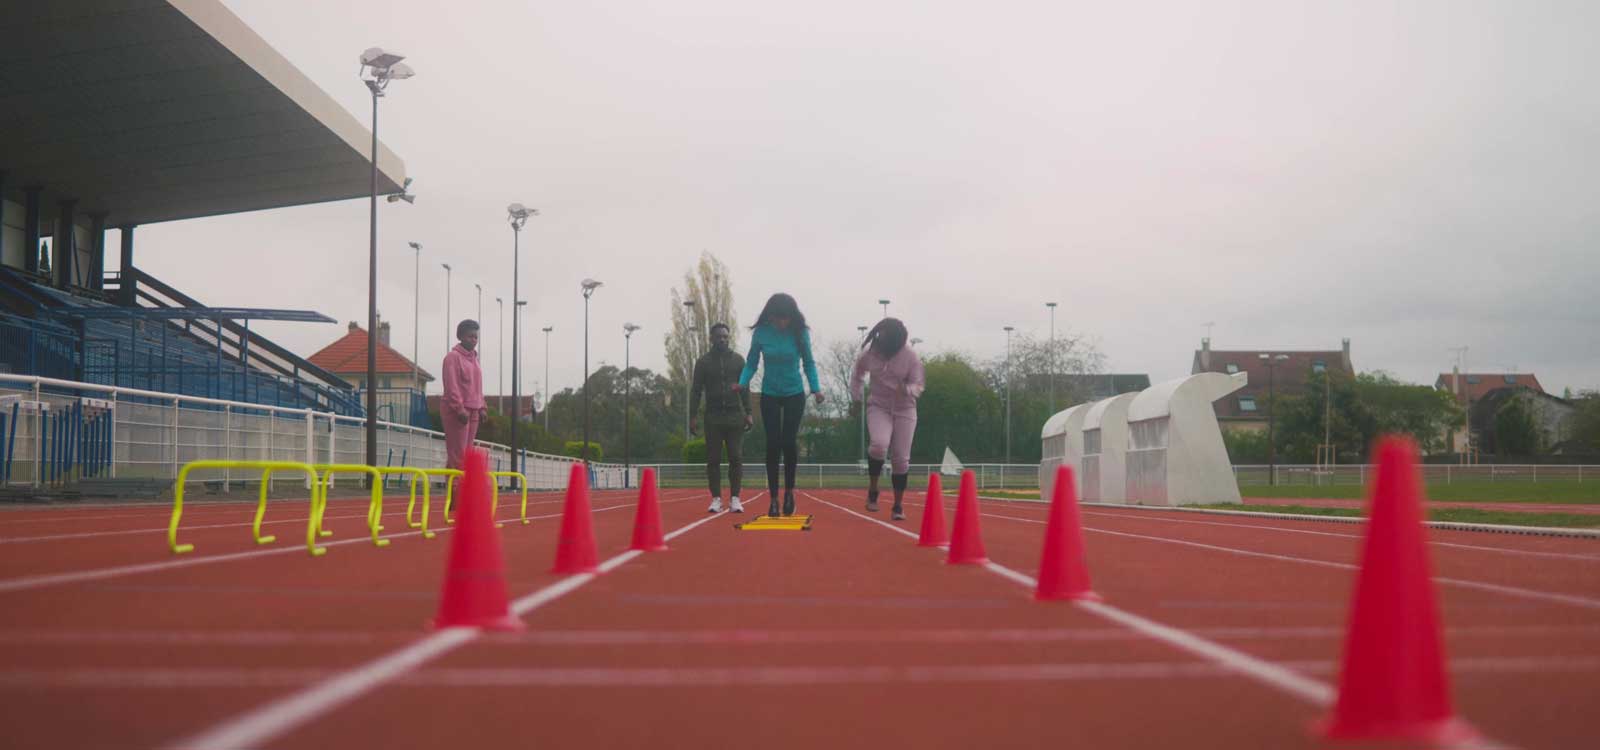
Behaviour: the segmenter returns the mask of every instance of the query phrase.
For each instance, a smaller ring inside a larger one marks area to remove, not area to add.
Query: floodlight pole
[[[505,371],[504,362],[504,350],[505,334],[503,324],[504,320],[503,307],[503,298],[496,296],[495,300],[497,304],[499,322],[497,328],[499,343],[497,350],[497,368],[498,382],[497,389],[499,396],[499,409],[503,416],[506,412],[504,382]]]
[[[601,284],[592,280],[587,280],[583,283],[582,290],[584,301],[584,345],[583,392],[584,403],[583,412],[583,445],[580,459],[587,465],[588,461],[590,426],[590,401],[588,389],[589,371],[589,302],[594,290]]]
[[[542,389],[544,396],[544,428],[548,435],[549,429],[550,393],[548,392],[550,387],[549,370],[549,335],[552,331],[554,327],[549,326],[541,328],[545,336],[545,355],[544,359],[545,373],[544,381],[542,385]]]
[[[629,371],[631,367],[631,335],[642,327],[630,323],[624,325],[625,341],[625,363],[623,373],[625,384],[624,413],[624,487],[629,486],[631,470],[631,457],[630,430],[631,414],[629,410],[631,395],[631,377]]]
[[[686,309],[687,322],[685,328],[687,339],[685,343],[688,350],[686,369],[685,420],[685,445],[691,438],[690,426],[692,421],[690,402],[692,398],[692,388],[698,352],[697,343],[697,325],[693,315],[697,304],[697,300],[686,300],[682,304]]]
[[[369,212],[369,280],[367,342],[365,418],[365,464],[376,467],[377,461],[376,338],[377,334],[376,289],[377,243],[377,219],[378,99],[382,95],[383,85],[368,80],[367,85],[371,93],[372,113]]]
[[[1053,417],[1056,412],[1055,387],[1056,367],[1055,324],[1056,302],[1047,302],[1046,305],[1050,312],[1049,368],[1049,395],[1050,413]]]
[[[891,301],[887,299],[882,299],[878,300],[883,309],[882,317],[887,319],[887,308]]]
[[[425,404],[425,389],[420,381],[419,368],[419,342],[420,314],[419,310],[420,300],[420,261],[421,243],[411,242],[410,246],[415,250],[414,273],[414,311],[413,332],[414,336],[413,347],[413,387],[422,392]]]
[[[1005,464],[1011,464],[1011,382],[1012,378],[1011,361],[1011,337],[1014,327],[1005,325],[1006,339],[1006,357],[1004,370],[1006,383],[1005,402]]]
[[[512,365],[513,394],[509,436],[511,441],[512,461],[512,471],[522,472],[523,452],[518,441],[518,424],[520,420],[520,315],[515,307],[524,303],[520,297],[520,232],[529,217],[536,214],[535,210],[525,208],[519,203],[513,203],[508,208],[508,219],[512,229],[514,238],[513,267],[513,299],[514,305],[512,347],[513,352]]]
[[[454,328],[453,324],[451,321],[451,279],[452,267],[447,263],[441,263],[442,268],[447,271],[446,296],[446,315],[447,335],[445,347],[446,355],[454,345],[451,344]]]

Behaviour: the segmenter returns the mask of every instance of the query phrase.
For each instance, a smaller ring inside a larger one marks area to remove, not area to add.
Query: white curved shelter
[[[1132,401],[1139,396],[1139,392],[1130,392],[1096,402],[1088,409],[1082,428],[1083,446],[1080,475],[1081,499],[1085,502],[1125,503],[1127,478],[1125,460],[1128,444],[1128,427],[1127,414]]]
[[[1247,373],[1232,374],[1201,373],[1153,385],[1130,402],[1126,416],[1129,430],[1126,463],[1127,503],[1148,505],[1172,505],[1242,502],[1213,408],[1213,402],[1247,385]]]
[[[1083,452],[1083,441],[1082,426],[1091,404],[1073,405],[1048,419],[1041,433],[1042,443],[1042,459],[1039,470],[1039,483],[1042,499],[1048,502],[1052,496],[1056,468],[1062,464],[1073,467],[1078,493],[1081,497],[1083,485],[1079,465]]]

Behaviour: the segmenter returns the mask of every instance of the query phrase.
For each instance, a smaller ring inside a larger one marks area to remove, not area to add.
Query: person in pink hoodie
[[[870,396],[866,396],[866,413],[870,442],[868,450],[869,486],[866,510],[877,513],[880,475],[886,459],[890,462],[894,501],[891,520],[904,520],[902,501],[909,478],[910,451],[917,421],[917,400],[925,389],[924,369],[919,357],[907,343],[908,331],[900,319],[884,318],[867,334],[854,367],[850,388],[853,400],[860,402],[864,399],[863,389],[867,375],[871,374]]]
[[[482,388],[482,376],[477,348],[481,328],[476,321],[468,319],[460,321],[456,330],[459,343],[448,352],[443,362],[443,392],[440,415],[446,437],[447,468],[462,469],[465,449],[474,442],[480,423],[487,410]]]

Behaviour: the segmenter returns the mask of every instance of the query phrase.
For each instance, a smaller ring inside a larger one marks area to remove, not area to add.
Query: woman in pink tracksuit
[[[456,331],[459,343],[447,353],[442,366],[443,394],[441,400],[440,417],[446,437],[447,468],[462,469],[465,450],[473,444],[481,421],[486,412],[486,404],[482,389],[482,377],[477,348],[480,331],[479,323],[469,319],[459,322]]]
[[[917,420],[916,402],[925,388],[924,369],[919,357],[907,343],[908,333],[904,324],[896,318],[884,318],[867,334],[855,365],[850,390],[854,401],[862,401],[865,377],[871,372],[871,386],[866,405],[870,443],[868,454],[870,482],[866,507],[871,513],[878,510],[879,478],[886,459],[891,463],[894,498],[892,520],[904,520],[902,500],[909,478],[910,451]]]

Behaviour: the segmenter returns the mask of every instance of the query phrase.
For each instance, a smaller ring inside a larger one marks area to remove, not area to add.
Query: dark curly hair
[[[882,356],[886,358],[896,355],[905,345],[908,339],[908,331],[903,322],[896,318],[884,318],[867,333],[862,343],[862,350],[871,347]]]

